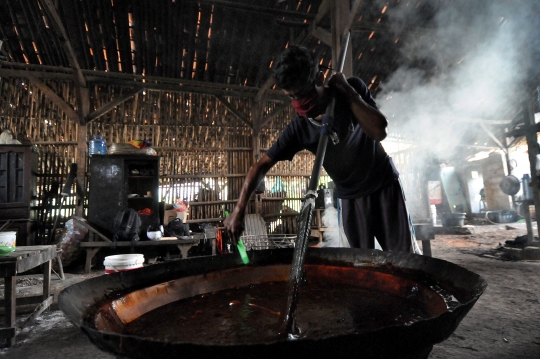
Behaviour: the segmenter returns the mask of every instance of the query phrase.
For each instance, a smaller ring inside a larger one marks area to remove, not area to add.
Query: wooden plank
[[[17,333],[24,329],[28,324],[32,324],[39,315],[50,306],[53,302],[53,296],[49,296],[45,298],[45,300],[37,307],[36,307],[32,314],[18,327],[17,328]]]
[[[82,74],[78,61],[76,54],[69,40],[69,38],[58,13],[57,14],[56,8],[51,0],[43,0],[44,8],[52,22],[51,24],[55,30],[60,41],[64,49],[65,55],[67,56],[70,66],[74,69],[75,77],[76,82],[81,85],[85,85],[86,83]]]
[[[154,30],[152,26],[154,14],[152,10],[154,7],[150,7],[148,1],[143,1],[144,21],[143,21],[145,37],[144,38],[145,60],[145,65],[144,65],[147,75],[157,75],[156,71],[155,62],[155,51]]]
[[[51,266],[52,259],[47,261],[43,264],[43,298],[44,302],[43,305],[50,298],[52,303],[52,298],[50,295],[51,273],[52,265]],[[55,259],[56,257],[56,247],[55,249]]]
[[[17,297],[16,302],[17,306],[24,306],[29,305],[38,304],[43,302],[43,296],[41,295],[33,295],[35,296],[21,297]],[[6,302],[5,299],[0,299],[0,306],[5,306]]]
[[[15,328],[16,322],[16,305],[15,301],[16,293],[16,276],[8,276],[4,278],[5,282],[5,287],[4,291],[5,295],[5,318],[6,316],[5,325],[8,328]],[[7,337],[7,345],[11,346],[15,344],[15,332],[13,332],[13,336]],[[10,335],[11,331],[4,331],[0,331],[0,335]]]
[[[24,57],[28,58],[32,58],[31,52],[34,52],[33,49],[28,49],[29,46],[22,41],[19,41],[19,46],[14,47],[18,50],[13,53],[19,55],[19,61],[23,61]],[[10,5],[10,2],[6,2],[5,4],[9,9],[10,17],[15,31],[17,32],[21,31],[19,22],[17,17],[13,9]],[[6,41],[7,44],[10,41]]]
[[[114,21],[113,19],[113,15],[111,11],[111,2],[109,1],[99,0],[94,2],[98,4],[97,5],[100,15],[99,17],[103,32],[102,37],[102,41],[104,42],[106,54],[106,62],[107,70],[110,71],[118,72],[118,52],[116,39],[116,35],[114,29],[112,25]],[[111,34],[115,34],[114,36]]]
[[[242,18],[245,17],[244,12],[253,12],[258,13],[273,14],[280,17],[288,17],[308,20],[313,19],[315,15],[303,12],[296,11],[292,10],[281,9],[274,7],[263,6],[252,4],[257,2],[247,3],[222,0],[187,0],[187,2],[198,2],[204,4],[210,4],[224,8],[224,10],[229,9],[235,9],[241,14]]]
[[[87,20],[85,23],[87,27],[87,31],[86,35],[91,43],[89,45],[93,50],[94,68],[98,69],[102,71],[106,71],[105,61],[102,49],[103,47],[102,36],[99,32],[99,27],[95,25],[95,19],[98,18],[98,14],[93,12],[93,8],[94,2],[83,1],[79,3],[82,5],[83,18]]]
[[[27,11],[28,10],[26,6],[21,6],[20,9],[22,10],[26,23],[27,30],[30,34],[31,40],[33,44],[37,44],[42,42],[43,41],[39,42],[37,40],[36,32],[41,33],[38,28],[34,29],[34,28],[37,24],[34,22],[33,18],[31,19]],[[33,63],[40,62],[38,59],[36,51],[32,51],[28,54],[29,56],[29,61]]]
[[[85,68],[94,68],[94,62],[90,55],[90,49],[84,24],[82,24],[76,19],[81,19],[82,6],[80,2],[67,2],[62,4],[62,8],[66,9],[64,13],[64,17],[66,20],[66,24],[68,27],[73,26],[69,31],[71,37],[72,35],[73,46],[77,52],[78,56],[82,56],[85,62],[86,66],[81,66]],[[65,14],[70,14],[67,17]]]
[[[191,238],[186,237],[186,239],[170,240],[143,241],[138,241],[134,243],[134,247],[166,246],[170,245],[189,244],[198,244],[200,239],[196,238],[189,239]],[[112,242],[81,242],[80,244],[81,248],[86,248],[119,247],[128,247],[132,246],[132,241],[117,241],[116,243]]]
[[[130,47],[130,43],[128,11],[129,6],[128,2],[121,1],[114,3],[114,7],[112,7],[114,15],[115,31],[118,36],[118,40],[120,55],[120,59],[122,67],[122,72],[127,73],[133,73],[133,67],[131,51]]]

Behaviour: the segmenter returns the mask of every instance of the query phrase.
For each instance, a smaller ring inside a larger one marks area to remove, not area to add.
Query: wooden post
[[[350,27],[349,18],[351,11],[349,1],[339,1],[333,0],[331,3],[331,22],[332,52],[332,67],[336,66],[342,45],[341,42],[344,37],[344,35]],[[344,66],[342,71],[346,77],[352,76],[352,46],[349,46],[346,54]]]
[[[531,177],[531,183],[536,216],[540,215],[540,180],[538,176],[536,168],[537,164],[538,146],[537,133],[535,125],[534,113],[533,109],[535,100],[533,96],[524,106],[526,106],[527,114],[529,118],[529,126],[527,129],[526,137],[528,149]],[[540,239],[540,226],[538,226],[538,235]],[[528,207],[528,203],[524,204]]]
[[[78,187],[77,192],[83,193],[83,198],[77,200],[76,208],[75,212],[77,216],[82,217],[84,216],[84,199],[86,196],[86,180],[85,176],[86,168],[86,161],[88,148],[87,143],[87,125],[84,123],[79,123],[78,128],[77,136],[78,140],[77,149],[77,155],[76,159],[77,167],[76,186]]]
[[[259,160],[260,156],[260,140],[261,130],[263,122],[263,111],[267,103],[266,99],[267,97],[266,92],[263,91],[257,95],[256,100],[252,104],[252,116],[251,122],[253,123],[252,134],[252,146],[253,150],[252,155],[252,164]],[[259,214],[263,214],[262,198],[262,194],[255,194],[255,211]]]

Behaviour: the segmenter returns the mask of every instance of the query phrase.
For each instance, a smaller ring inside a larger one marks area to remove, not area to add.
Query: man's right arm
[[[265,154],[258,162],[251,166],[246,176],[246,178],[243,184],[240,195],[235,207],[228,217],[224,220],[224,225],[228,233],[234,244],[236,244],[239,237],[244,229],[244,220],[246,207],[251,196],[259,184],[264,178],[266,174],[277,162]]]

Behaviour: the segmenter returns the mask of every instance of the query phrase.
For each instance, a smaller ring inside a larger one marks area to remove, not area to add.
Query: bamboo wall
[[[239,195],[245,175],[255,159],[252,130],[214,96],[176,92],[146,91],[137,94],[87,125],[85,138],[78,138],[78,124],[66,116],[59,107],[26,79],[16,78],[3,78],[0,94],[0,130],[9,129],[22,142],[35,144],[38,151],[38,183],[35,213],[40,225],[40,236],[46,238],[55,218],[60,214],[59,229],[74,212],[77,196],[67,197],[59,213],[59,199],[53,202],[53,211],[46,214],[43,199],[48,192],[63,186],[72,163],[76,162],[78,141],[86,142],[94,135],[103,135],[108,143],[124,143],[134,139],[149,140],[161,158],[160,178],[161,200],[170,204],[177,198],[186,198],[191,204],[189,218],[194,222],[204,222],[221,220],[226,212],[231,211]],[[267,190],[261,197],[262,215],[268,217],[273,224],[273,230],[281,224],[281,212],[294,213],[299,207],[300,199],[305,195],[314,155],[304,152],[295,157],[294,161],[278,164],[267,177]],[[277,137],[292,115],[292,111],[283,111],[262,129],[261,139],[258,145],[262,154]],[[91,101],[90,113],[127,91],[122,86],[90,86]],[[72,82],[46,81],[47,86],[75,110],[77,105]],[[250,119],[251,100],[242,98],[229,98],[230,105]],[[270,114],[282,104],[269,102],[264,112]],[[255,213],[255,202],[251,201],[248,212]],[[282,229],[293,227],[281,225]]]
[[[58,197],[52,200],[52,212],[45,211],[43,200],[47,193],[55,187],[57,191],[65,182],[71,165],[75,160],[77,153],[77,124],[67,118],[63,112],[38,89],[25,79],[3,78],[0,95],[0,130],[9,129],[18,140],[24,143],[33,143],[38,154],[37,197],[37,206],[35,210],[35,219],[42,225],[38,226],[38,238],[45,238],[49,236],[48,231],[52,226],[54,219],[59,215],[64,218],[74,213],[77,199],[75,196],[65,198],[62,213],[59,212],[60,201]],[[72,91],[71,84],[51,81],[47,84],[57,93],[73,104],[74,98],[70,95]],[[64,220],[60,219],[59,223],[62,227]]]

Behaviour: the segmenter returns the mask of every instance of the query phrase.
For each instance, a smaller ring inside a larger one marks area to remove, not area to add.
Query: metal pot
[[[316,268],[351,268],[371,271],[376,281],[380,281],[380,274],[391,275],[406,281],[419,281],[433,283],[455,296],[461,303],[450,310],[436,311],[432,317],[405,325],[393,325],[370,331],[343,335],[329,334],[321,339],[313,340],[308,337],[296,340],[278,339],[272,343],[256,343],[223,345],[182,342],[168,342],[122,334],[122,317],[131,315],[136,317],[155,307],[165,303],[159,293],[168,293],[176,287],[178,295],[185,297],[241,284],[247,285],[262,280],[261,275],[277,279],[275,268],[291,266],[293,249],[284,249],[249,251],[250,265],[245,267],[237,254],[204,257],[160,263],[130,272],[124,272],[93,278],[66,288],[60,293],[58,302],[61,309],[73,324],[82,330],[99,348],[122,357],[137,358],[164,358],[168,357],[199,358],[225,357],[260,358],[263,354],[268,357],[291,358],[304,357],[319,358],[328,356],[375,358],[427,358],[433,345],[444,340],[451,334],[485,289],[486,283],[480,276],[454,264],[433,258],[413,254],[342,248],[309,248],[306,259],[306,266]],[[190,281],[190,286],[174,286],[180,281]],[[166,285],[167,291],[155,291],[160,285]],[[242,272],[240,276],[231,275],[232,272]],[[361,286],[371,284],[359,282]]]

